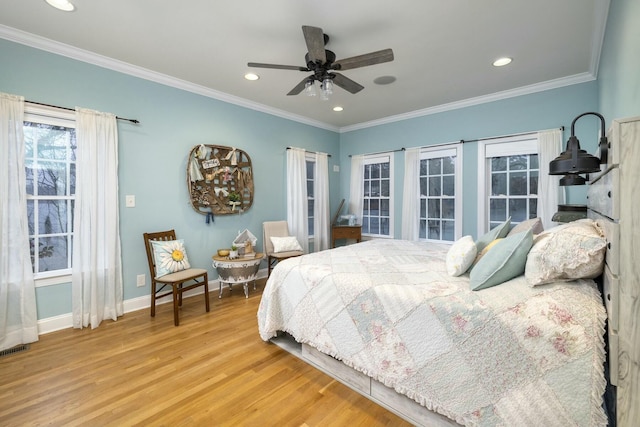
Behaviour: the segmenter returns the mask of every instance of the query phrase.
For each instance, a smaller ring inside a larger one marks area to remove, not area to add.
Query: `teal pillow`
[[[516,234],[505,238],[499,242],[484,255],[472,269],[470,275],[470,288],[473,290],[479,290],[498,285],[524,273],[527,260],[527,256],[533,244],[533,235],[531,230]]]
[[[498,238],[502,238],[506,237],[509,232],[510,228],[511,216],[506,221],[493,228],[489,232],[482,236],[476,241],[477,253],[479,253],[490,243],[494,240]]]

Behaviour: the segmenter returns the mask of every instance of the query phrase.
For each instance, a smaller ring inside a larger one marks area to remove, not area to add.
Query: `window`
[[[392,169],[392,157],[388,155],[380,156],[365,157],[364,162],[364,179],[362,227],[362,235],[392,237],[393,235],[392,218],[392,187],[391,183]]]
[[[75,194],[76,150],[75,119],[73,113],[52,114],[50,109],[44,115],[41,110],[27,107],[25,113],[24,133],[25,143],[25,162],[28,224],[29,229],[32,265],[36,279],[67,275],[71,275],[73,214]]]
[[[314,235],[314,215],[315,201],[314,188],[315,166],[315,160],[311,160],[307,157],[306,164],[306,177],[308,208],[308,235],[311,239]]]
[[[419,239],[442,241],[454,241],[461,236],[461,219],[462,215],[461,208],[461,162],[458,156],[458,148],[425,149],[420,156],[420,216]]]
[[[537,137],[527,136],[504,138],[481,143],[480,152],[485,154],[480,164],[481,176],[485,176],[479,202],[483,204],[482,215],[482,221],[479,225],[479,232],[485,232],[511,217],[511,223],[515,224],[537,216],[538,179],[539,169],[537,147]]]

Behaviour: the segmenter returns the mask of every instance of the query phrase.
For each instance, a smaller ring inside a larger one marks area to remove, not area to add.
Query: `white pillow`
[[[447,273],[452,276],[459,276],[465,273],[469,268],[475,259],[477,252],[477,247],[471,235],[463,237],[454,243],[449,250],[446,257],[446,263]]]
[[[295,236],[291,236],[287,237],[270,237],[274,249],[274,253],[282,252],[295,251],[303,251],[302,247],[297,240]]]
[[[531,285],[539,285],[557,281],[568,281],[583,278],[594,278],[601,274],[603,270],[606,248],[606,241],[602,229],[592,219],[583,219],[555,227],[542,233],[536,238],[533,246],[528,255],[525,271],[525,276]]]

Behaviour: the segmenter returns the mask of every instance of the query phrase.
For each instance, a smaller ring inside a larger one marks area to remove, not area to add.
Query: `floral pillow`
[[[538,235],[528,256],[524,275],[532,286],[558,281],[566,281],[583,278],[595,278],[601,274],[604,266],[606,243],[603,230],[592,219],[583,219],[555,227]]]
[[[469,268],[476,257],[477,247],[471,235],[463,237],[454,243],[449,250],[446,257],[446,266],[448,274],[455,277],[464,274]]]
[[[151,241],[156,267],[156,277],[160,277],[163,276],[190,268],[190,266],[184,246],[184,241],[180,238],[179,240],[165,241]]]

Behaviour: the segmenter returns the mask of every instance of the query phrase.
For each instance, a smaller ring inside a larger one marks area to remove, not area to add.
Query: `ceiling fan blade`
[[[275,64],[271,64],[259,63],[249,62],[247,65],[250,67],[266,68],[279,69],[290,70],[303,71],[305,72],[310,71],[308,68],[299,66],[281,65]]]
[[[378,51],[369,53],[335,61],[333,68],[337,70],[345,70],[357,68],[381,63],[393,61],[394,57],[392,49],[385,49]]]
[[[292,89],[290,91],[287,95],[296,95],[302,92],[305,88],[306,83],[309,79],[308,77],[304,79],[299,83]]]
[[[314,62],[320,61],[323,65],[326,61],[325,42],[323,31],[321,28],[309,26],[302,26],[303,32],[309,55],[309,59]]]
[[[348,78],[341,74],[335,73],[331,73],[335,76],[333,79],[333,83],[338,86],[344,89],[353,94],[355,94],[365,88],[353,80]]]

